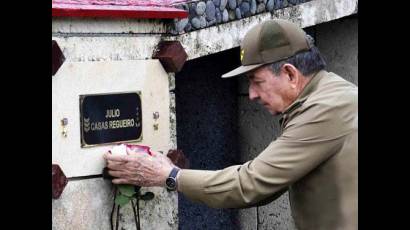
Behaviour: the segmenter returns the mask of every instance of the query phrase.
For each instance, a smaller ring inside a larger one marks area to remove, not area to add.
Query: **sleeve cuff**
[[[214,173],[213,171],[201,170],[180,169],[177,181],[178,185],[178,191],[182,193],[190,199],[194,201],[200,201],[200,197],[202,197],[204,192],[204,179]],[[200,179],[197,178],[202,178]]]

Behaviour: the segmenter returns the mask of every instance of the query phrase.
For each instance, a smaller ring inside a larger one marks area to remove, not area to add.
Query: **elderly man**
[[[222,76],[223,78],[245,75],[249,78],[249,98],[263,105],[271,114],[280,116],[281,134],[276,140],[271,142],[256,158],[242,165],[235,165],[216,171],[180,169],[172,164],[166,156],[156,153],[153,157],[129,151],[127,156],[113,156],[105,153],[110,174],[115,177],[112,183],[146,186],[164,186],[171,190],[177,190],[193,201],[200,202],[214,208],[239,208],[255,206],[269,202],[288,190],[292,213],[298,229],[326,230],[343,229],[357,229],[358,217],[358,186],[357,159],[358,155],[357,132],[357,87],[333,73],[325,71],[325,63],[318,50],[303,30],[294,24],[283,20],[269,20],[250,29],[241,45],[241,58],[242,66]]]

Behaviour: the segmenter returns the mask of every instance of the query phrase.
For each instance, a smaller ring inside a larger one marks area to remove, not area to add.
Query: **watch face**
[[[167,178],[166,182],[166,186],[170,189],[175,189],[176,185],[176,183],[174,179],[172,178]]]

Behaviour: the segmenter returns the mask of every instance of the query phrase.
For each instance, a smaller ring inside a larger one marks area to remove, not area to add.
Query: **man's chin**
[[[274,116],[279,114],[278,113],[278,112],[274,110],[271,109],[268,104],[264,104],[260,103],[270,114]]]
[[[278,112],[276,111],[270,110],[272,109],[267,109],[269,113],[273,116],[278,115]]]

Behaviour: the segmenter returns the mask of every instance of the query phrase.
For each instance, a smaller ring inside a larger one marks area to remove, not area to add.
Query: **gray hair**
[[[282,66],[287,63],[294,65],[302,74],[306,76],[319,71],[325,68],[326,64],[320,52],[314,44],[314,39],[309,35],[305,35],[308,42],[310,49],[306,51],[300,52],[286,59],[275,62],[267,65],[268,67],[274,74],[278,75]]]

